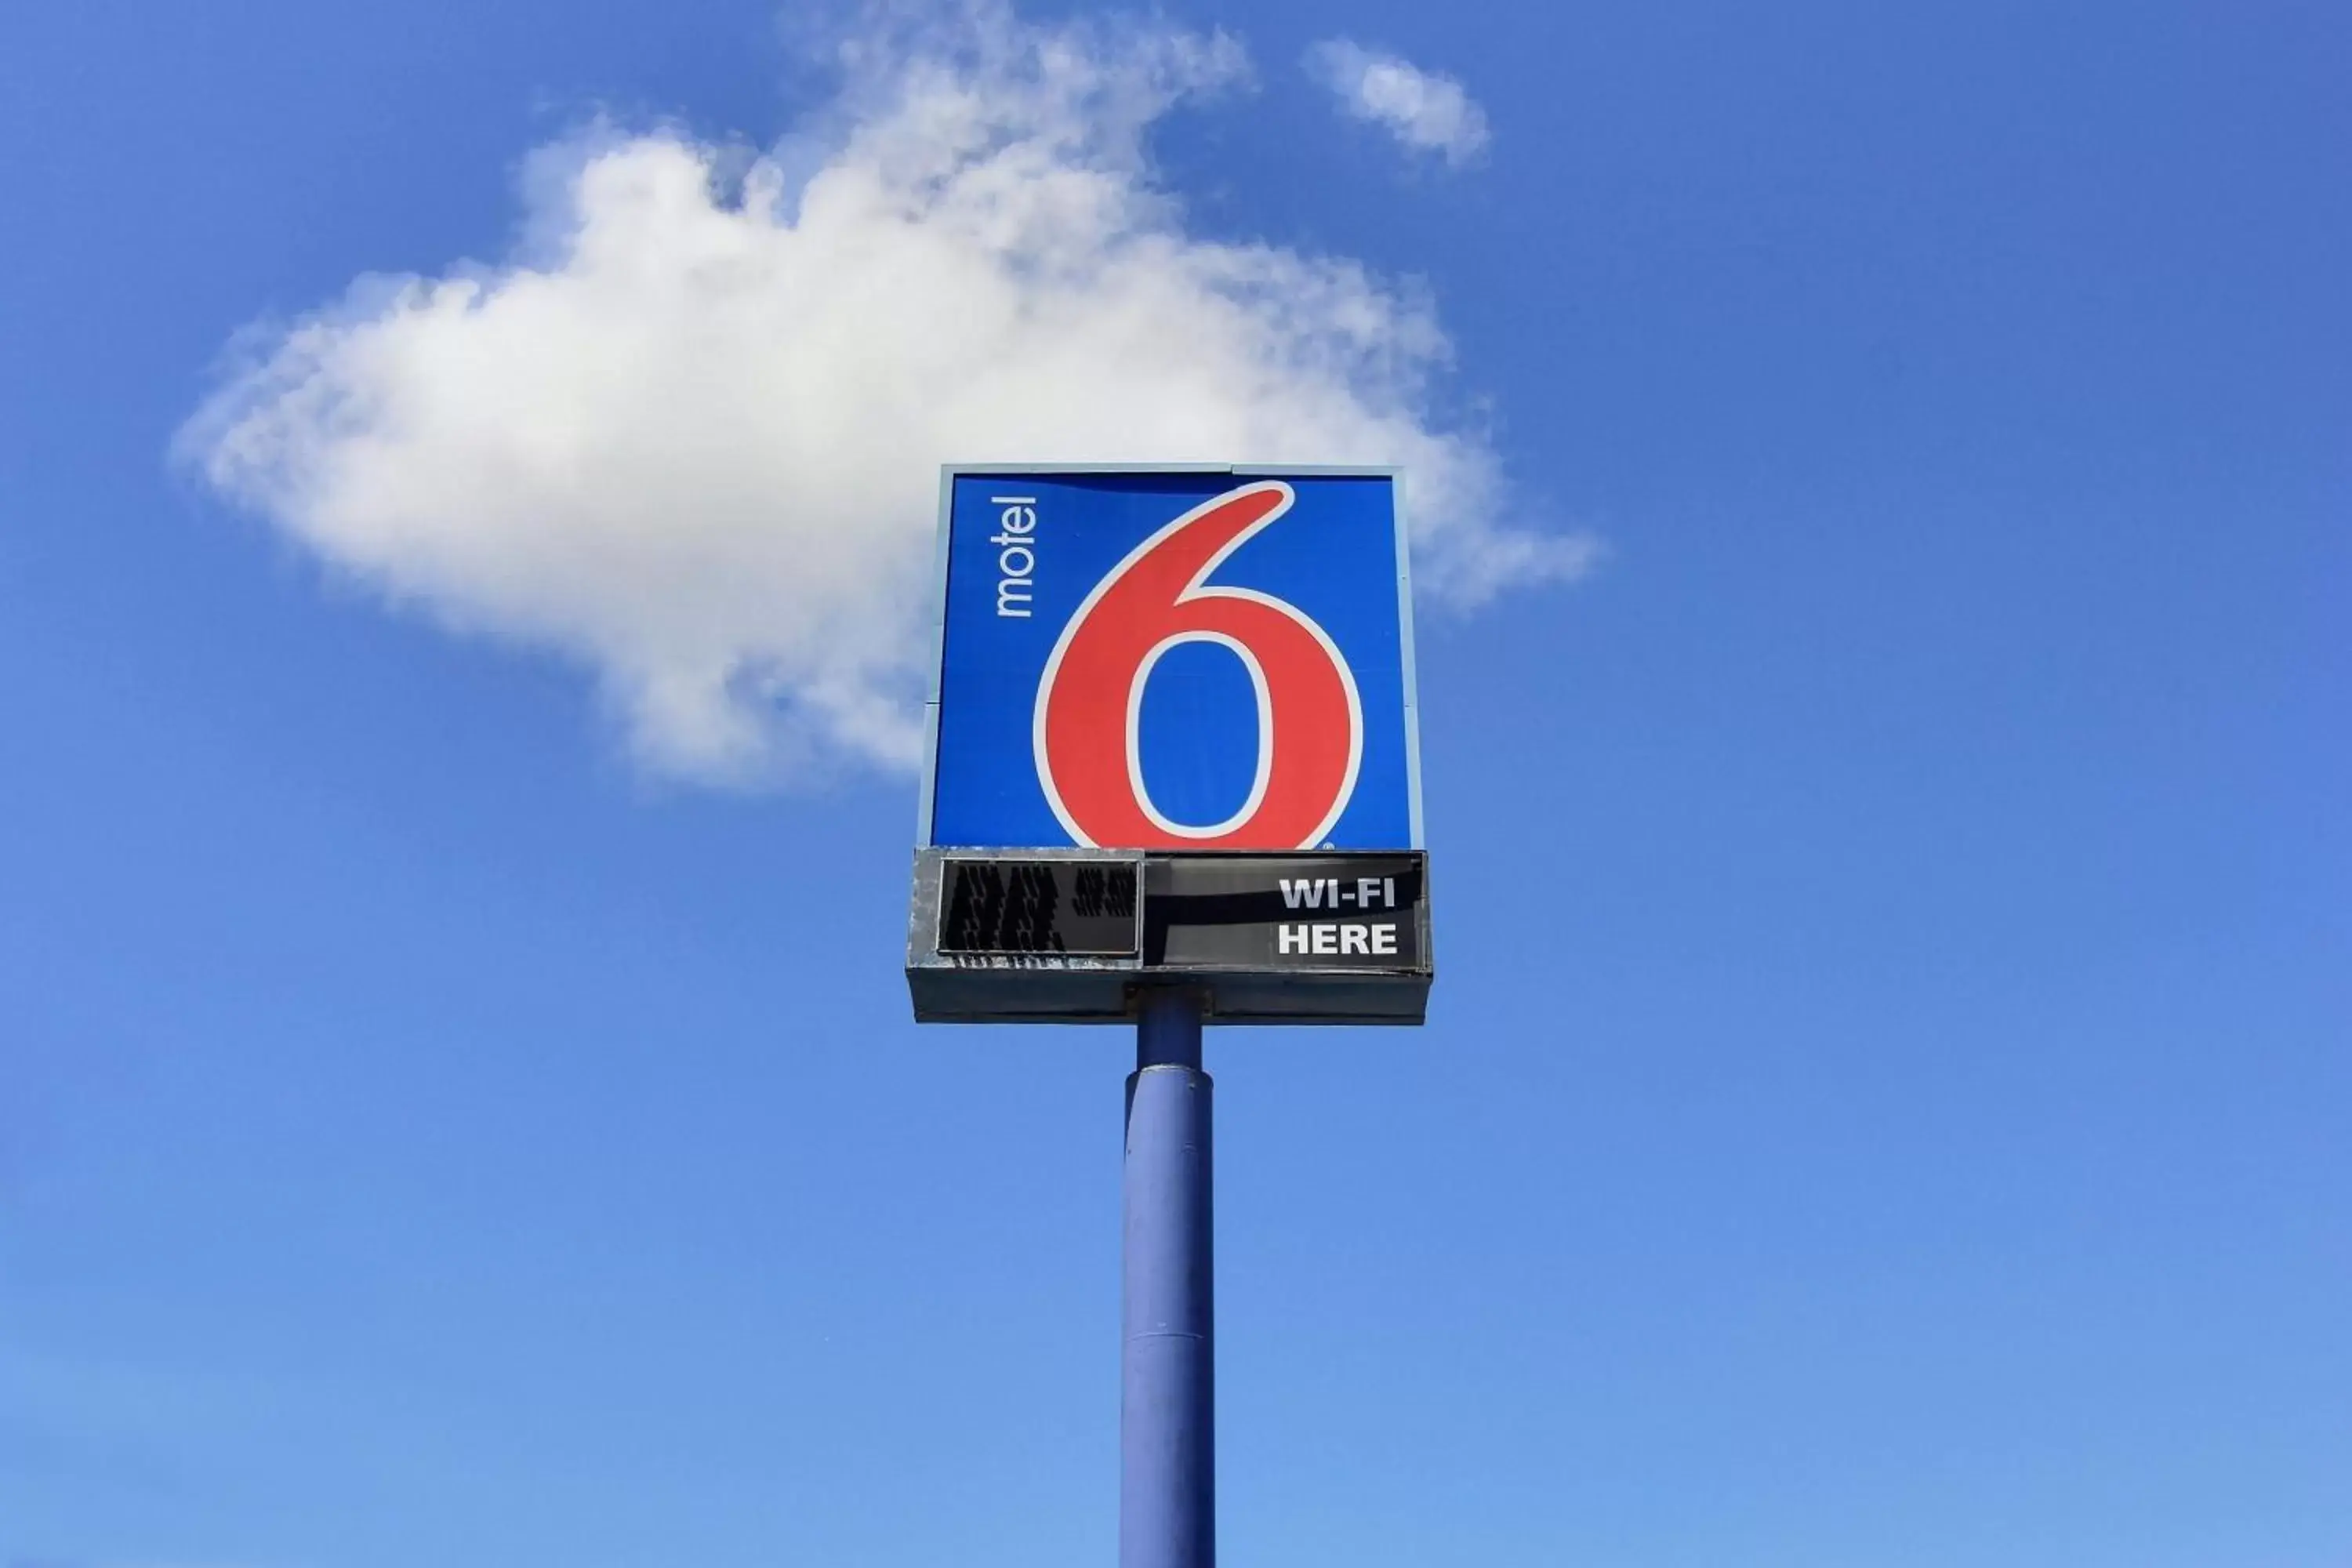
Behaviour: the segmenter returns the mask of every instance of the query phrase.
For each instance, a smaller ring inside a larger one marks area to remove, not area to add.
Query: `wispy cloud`
[[[1591,542],[1505,527],[1496,460],[1483,437],[1432,412],[1450,347],[1428,304],[1348,259],[1196,237],[1150,168],[1143,136],[1154,120],[1244,80],[1247,61],[1233,39],[1145,25],[1036,26],[978,0],[875,25],[839,44],[842,96],[805,128],[763,153],[667,131],[597,130],[536,153],[523,178],[525,245],[499,263],[455,265],[439,277],[367,277],[315,315],[248,332],[237,361],[180,437],[179,452],[220,493],[261,514],[337,571],[453,628],[559,651],[592,667],[648,766],[707,782],[761,784],[845,760],[901,767],[912,762],[937,468],[943,459],[1402,463],[1415,499],[1416,575],[1439,598],[1471,605],[1506,585],[1577,574]]]
[[[1409,149],[1435,153],[1457,167],[1474,158],[1490,141],[1486,113],[1454,78],[1423,70],[1400,57],[1369,49],[1349,39],[1337,38],[1317,43],[1307,53],[1308,73],[1332,91],[1349,114],[1383,126]]]

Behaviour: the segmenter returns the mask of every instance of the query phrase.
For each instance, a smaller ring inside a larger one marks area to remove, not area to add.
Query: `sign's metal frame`
[[[1219,1024],[1276,1023],[1299,1025],[1421,1024],[1433,976],[1423,823],[1407,501],[1402,470],[1395,466],[1037,463],[942,465],[931,581],[933,616],[926,688],[912,900],[908,933],[907,972],[918,1022],[1118,1023],[1133,1019],[1139,995],[1174,986],[1194,995],[1201,1020]],[[969,476],[1069,477],[1170,474],[1228,476],[1239,482],[1261,479],[1372,479],[1391,484],[1409,835],[1409,845],[1356,851],[1265,851],[1334,860],[1409,855],[1421,863],[1415,961],[1409,964],[1178,966],[1146,963],[1144,955],[941,952],[939,942],[943,876],[950,861],[1116,860],[1137,866],[1140,929],[1147,863],[1162,858],[1246,859],[1251,852],[940,844],[933,836],[956,481]]]
[[[1389,479],[1392,488],[1410,831],[1410,850],[1424,849],[1416,662],[1412,619],[1407,499],[1403,471],[1397,466],[1185,464],[1181,463],[942,464],[931,580],[932,621],[924,710],[922,769],[919,780],[916,842],[919,850],[935,847],[932,832],[940,712],[944,669],[949,563],[955,479],[961,476],[996,475],[1055,476],[1059,475],[1179,474],[1229,475],[1238,479],[1290,478],[1362,478]]]

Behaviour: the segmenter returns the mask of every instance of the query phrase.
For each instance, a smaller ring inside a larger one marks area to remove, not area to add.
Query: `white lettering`
[[[1371,953],[1393,956],[1398,952],[1397,938],[1397,926],[1391,921],[1373,925],[1370,929]]]
[[[1322,908],[1323,883],[1318,880],[1277,879],[1286,908]]]
[[[1361,878],[1357,880],[1357,892],[1355,901],[1360,908],[1369,908],[1380,885],[1380,879]]]
[[[1368,954],[1367,928],[1362,924],[1350,923],[1339,927],[1340,948],[1341,953]]]
[[[1030,618],[1035,565],[1035,498],[1024,496],[992,496],[990,504],[1000,506],[1000,531],[986,542],[1000,548],[996,616],[1006,618]]]
[[[1277,926],[1278,953],[1307,952],[1309,949],[1308,926],[1302,924],[1285,924]]]
[[[1338,931],[1335,926],[1328,924],[1317,924],[1311,928],[1311,952],[1319,955],[1332,955],[1338,952],[1337,942]]]

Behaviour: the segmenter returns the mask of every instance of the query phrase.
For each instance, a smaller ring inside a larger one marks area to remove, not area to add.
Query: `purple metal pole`
[[[1201,1068],[1202,1005],[1192,992],[1167,991],[1147,994],[1139,1011],[1137,1069],[1128,1080],[1124,1177],[1120,1568],[1213,1568],[1215,1553],[1212,1206],[1212,1080]]]

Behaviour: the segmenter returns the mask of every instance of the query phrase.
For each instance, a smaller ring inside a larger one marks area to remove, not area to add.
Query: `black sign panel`
[[[937,949],[942,953],[1000,955],[1054,953],[1098,956],[1133,956],[1137,952],[1138,867],[1132,862],[995,858],[948,860],[943,868]]]
[[[1346,855],[1152,857],[1146,868],[1143,963],[1176,968],[1389,971],[1423,970],[1423,861],[1420,856],[1349,853]]]
[[[1421,1024],[1433,977],[1427,858],[1418,851],[1183,852],[1043,849],[1031,851],[918,850],[908,932],[908,976],[916,1018],[932,1022],[1132,1023],[1139,996],[1159,986],[1181,985],[1201,996],[1210,1024]]]

